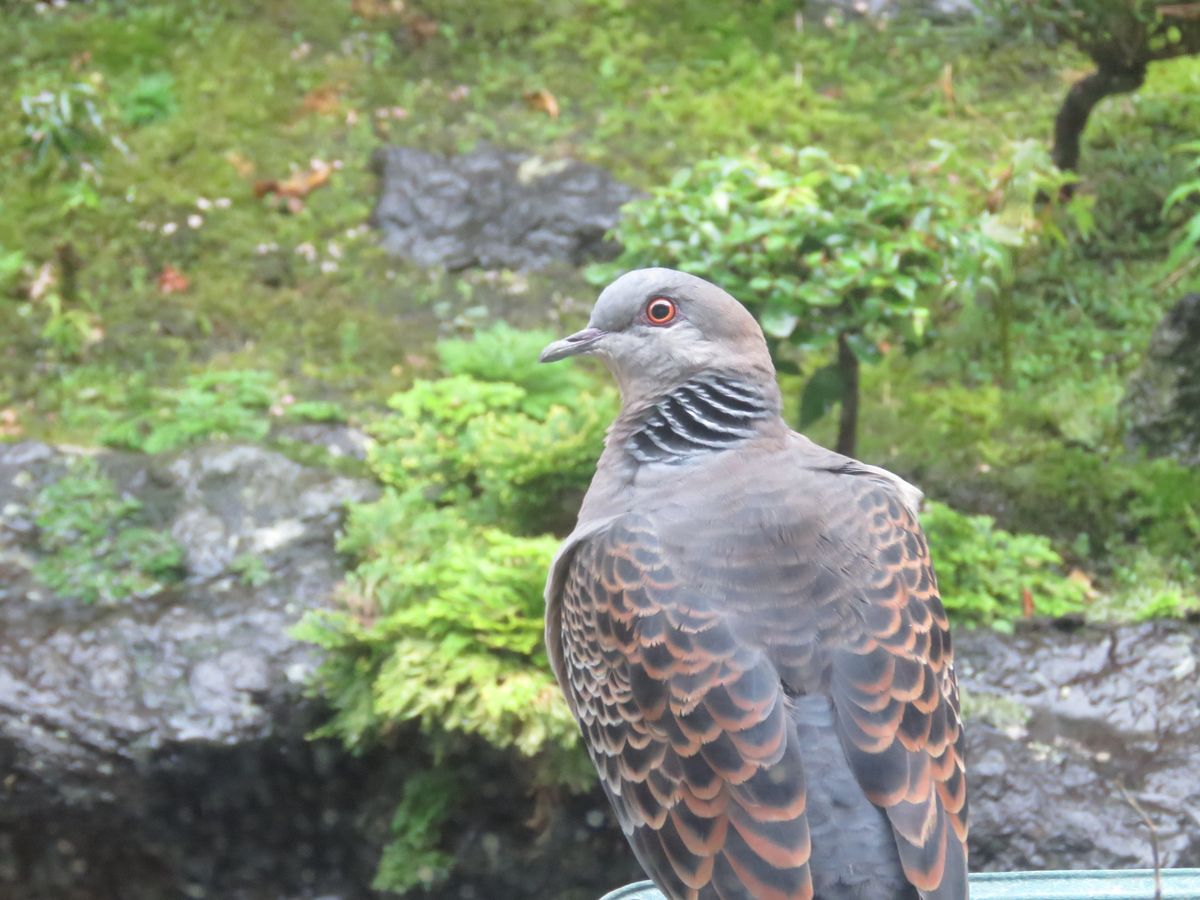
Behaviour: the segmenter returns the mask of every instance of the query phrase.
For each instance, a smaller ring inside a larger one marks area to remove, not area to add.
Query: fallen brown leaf
[[[555,119],[559,118],[560,110],[556,97],[549,91],[545,89],[538,89],[524,94],[524,100],[531,109],[545,112],[550,118]]]
[[[243,178],[248,177],[254,173],[255,169],[255,164],[236,151],[230,151],[225,158],[235,169],[238,175]]]
[[[352,0],[351,7],[354,14],[366,19],[376,19],[396,17],[404,13],[405,7],[403,0]]]
[[[301,100],[301,112],[305,114],[327,115],[336,114],[340,111],[342,86],[328,85],[323,85],[308,91]]]
[[[260,180],[254,184],[254,195],[259,198],[273,194],[286,200],[289,211],[296,212],[302,207],[301,201],[314,190],[326,184],[330,180],[333,170],[331,164],[318,160],[313,160],[308,170],[297,171],[283,180],[272,179]]]
[[[10,407],[0,410],[0,436],[7,437],[19,436],[22,432],[22,427],[19,422],[19,417],[15,408]]]
[[[173,266],[166,264],[157,278],[157,286],[160,293],[167,295],[185,292],[190,288],[190,282],[186,276]]]
[[[1029,588],[1022,588],[1022,613],[1025,618],[1032,618],[1034,614],[1034,603],[1032,594]]]
[[[1086,597],[1090,600],[1095,600],[1097,593],[1092,578],[1084,571],[1076,567],[1071,569],[1067,576],[1067,579],[1079,585],[1084,589]]]
[[[407,23],[408,32],[416,44],[421,45],[436,37],[439,30],[439,26],[436,20],[427,16],[416,14]]]

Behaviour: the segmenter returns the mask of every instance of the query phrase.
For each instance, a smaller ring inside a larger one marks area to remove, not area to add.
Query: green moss
[[[179,578],[183,560],[183,549],[167,534],[149,525],[143,517],[141,504],[132,497],[119,494],[112,480],[103,475],[95,461],[89,458],[75,464],[69,472],[40,491],[33,504],[33,516],[38,528],[38,557],[34,570],[36,577],[57,594],[84,603],[116,603],[130,598],[151,595]]]
[[[1008,696],[986,693],[978,693],[960,686],[960,707],[962,715],[969,721],[975,720],[982,721],[1002,730],[1022,730],[1032,716],[1030,708]]]

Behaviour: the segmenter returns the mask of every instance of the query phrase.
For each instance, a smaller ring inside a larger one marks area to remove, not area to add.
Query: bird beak
[[[597,328],[589,327],[567,337],[549,344],[542,352],[539,357],[539,362],[548,363],[588,352],[594,348],[599,340],[606,336],[607,332]]]

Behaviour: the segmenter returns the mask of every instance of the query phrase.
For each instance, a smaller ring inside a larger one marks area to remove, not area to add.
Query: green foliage
[[[76,171],[82,166],[94,166],[95,157],[107,141],[113,141],[114,145],[123,148],[119,141],[109,133],[98,107],[98,96],[94,86],[84,83],[74,83],[55,90],[49,89],[22,96],[20,101],[23,129],[32,165],[40,171],[58,167]]]
[[[311,423],[341,423],[347,421],[347,413],[340,404],[329,401],[299,401],[285,406],[284,415],[288,420]]]
[[[931,304],[941,296],[949,280],[963,222],[955,199],[911,178],[835,161],[822,149],[812,147],[706,161],[680,171],[667,186],[627,206],[615,234],[625,249],[615,264],[597,270],[603,280],[615,270],[650,265],[667,265],[688,270],[721,284],[755,311],[769,336],[810,349],[827,346],[843,331],[862,337],[854,348],[862,355],[874,359],[878,342],[890,340],[920,341],[928,324]]]
[[[543,331],[522,331],[500,321],[488,330],[486,340],[446,340],[438,344],[437,353],[444,371],[450,375],[465,376],[480,382],[514,384],[523,389],[525,394],[520,405],[524,412],[538,418],[544,417],[551,406],[573,407],[579,400],[581,395],[594,388],[594,382],[582,371],[573,367],[564,369],[542,365],[537,362],[540,351],[553,336]]]
[[[40,336],[51,356],[57,359],[76,360],[81,358],[92,339],[96,329],[96,318],[87,310],[68,305],[58,292],[49,292],[44,299],[45,319],[40,332]]]
[[[537,354],[552,337],[544,332],[523,333],[501,324],[472,342],[448,341],[438,346],[446,376],[435,381],[417,381],[410,390],[391,398],[389,405],[399,414],[373,425],[372,432],[378,441],[369,454],[370,465],[384,483],[402,489],[418,483],[442,502],[470,505],[481,521],[502,522],[517,534],[531,534],[565,530],[573,519],[572,503],[590,476],[605,429],[615,413],[615,399],[610,391],[599,392],[580,371],[557,371],[537,363]]]
[[[1195,268],[1200,257],[1200,140],[1182,145],[1178,150],[1191,156],[1188,167],[1191,174],[1169,194],[1164,202],[1163,215],[1168,216],[1172,211],[1188,202],[1194,209],[1190,217],[1181,225],[1165,267],[1172,276],[1177,277]]]
[[[146,410],[113,424],[102,433],[101,438],[107,444],[153,453],[163,452],[209,439],[260,440],[270,431],[267,414],[273,400],[275,381],[269,372],[235,371],[202,373],[188,378],[182,388],[159,389],[155,402]]]
[[[24,254],[21,250],[9,250],[0,245],[0,294],[7,294],[23,271],[26,262]]]
[[[103,474],[93,458],[81,461],[66,474],[40,491],[33,504],[40,554],[34,570],[38,578],[57,594],[85,603],[111,603],[155,593],[179,577],[183,559],[182,548],[167,534],[146,524],[139,501],[119,494],[113,481]]]
[[[140,77],[127,91],[117,96],[116,101],[126,122],[135,126],[144,126],[165,120],[174,115],[177,109],[177,102],[174,91],[174,80],[169,73],[162,72]]]
[[[1161,0],[1027,0],[1017,3],[994,0],[986,5],[988,12],[1005,21],[1021,24],[1040,34],[1051,28],[1058,39],[1072,42],[1104,69],[1130,69],[1145,65],[1149,61],[1200,52],[1200,22],[1185,10],[1182,14]]]
[[[968,624],[1002,625],[1022,616],[1022,596],[1028,591],[1036,615],[1056,617],[1081,611],[1086,591],[1081,584],[1065,577],[1062,572],[1063,560],[1046,536],[1009,532],[997,527],[993,517],[982,515],[965,515],[937,502],[928,502],[920,518],[928,537],[943,603],[956,625]]]
[[[615,404],[611,392],[568,370],[558,379],[546,379],[535,360],[550,334],[522,334],[502,325],[467,342],[446,342],[439,350],[446,376],[418,383],[390,401],[395,413],[374,424],[369,464],[386,489],[378,501],[352,506],[340,547],[358,562],[346,585],[342,609],[308,615],[296,632],[327,651],[314,685],[336,710],[324,731],[358,748],[406,722],[418,726],[432,744],[446,753],[473,737],[532,759],[531,781],[579,783],[583,767],[576,749],[577,729],[551,675],[543,644],[542,586],[559,538],[545,531],[566,528],[596,459]],[[379,885],[394,890],[411,886],[418,870],[440,871],[436,824],[444,816],[444,801],[415,788],[396,815],[396,839],[379,869]]]
[[[427,888],[436,884],[447,875],[454,859],[430,843],[430,835],[438,832],[461,794],[462,786],[453,769],[441,768],[415,773],[406,780],[402,798],[391,821],[391,842],[384,848],[373,885],[376,890],[402,892],[418,886]]]
[[[230,569],[244,586],[252,588],[262,587],[270,582],[271,575],[262,558],[253,554],[247,553],[235,557],[230,563]]]
[[[720,284],[745,303],[758,318],[768,338],[808,354],[825,350],[843,338],[858,359],[877,362],[886,346],[899,341],[913,349],[923,342],[934,308],[956,284],[972,278],[971,266],[981,255],[962,252],[983,242],[957,196],[908,176],[838,162],[822,149],[810,147],[714,159],[680,170],[668,185],[627,206],[615,233],[624,250],[615,263],[596,268],[597,279],[607,280],[615,270],[662,264],[698,274]],[[856,401],[853,361],[841,356],[837,363],[818,371],[807,385],[801,407],[802,427],[818,417],[839,394],[843,404]],[[838,445],[852,453],[848,435]],[[776,353],[782,363],[795,355]]]

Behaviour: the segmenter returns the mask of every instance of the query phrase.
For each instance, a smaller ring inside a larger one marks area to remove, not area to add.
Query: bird
[[[547,655],[615,815],[640,865],[668,900],[955,900],[967,897],[967,772],[951,636],[918,514],[921,492],[892,473],[823,448],[786,425],[775,370],[762,331],[749,311],[722,288],[685,272],[653,267],[624,273],[599,294],[586,328],[545,347],[542,363],[586,355],[602,358],[618,384],[622,398],[574,527],[552,562],[545,589]]]

